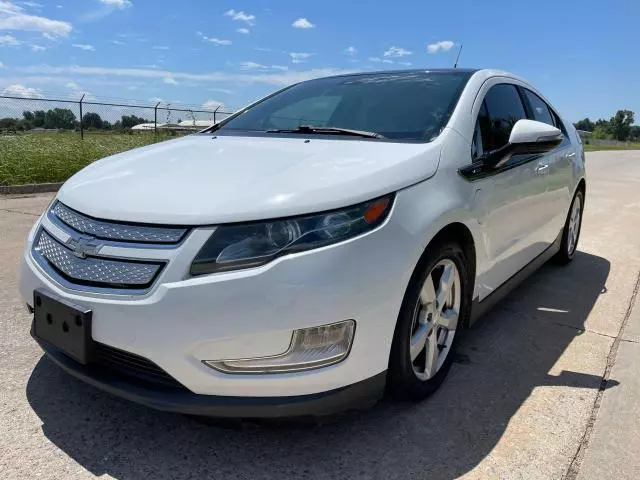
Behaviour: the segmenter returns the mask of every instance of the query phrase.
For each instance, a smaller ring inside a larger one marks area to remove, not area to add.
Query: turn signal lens
[[[376,222],[386,211],[390,201],[389,198],[382,198],[372,203],[367,210],[364,215],[364,220],[369,224]]]
[[[289,349],[285,353],[273,356],[249,359],[227,360],[209,360],[202,362],[211,367],[222,372],[232,374],[260,374],[281,373],[301,371],[319,368],[339,363],[348,356],[354,338],[355,326],[355,320],[347,320],[342,322],[328,325],[307,328],[294,331]]]

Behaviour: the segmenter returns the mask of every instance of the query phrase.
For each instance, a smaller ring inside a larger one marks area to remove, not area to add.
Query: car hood
[[[90,165],[68,180],[58,194],[59,200],[82,213],[99,218],[123,221],[184,225],[199,225],[256,220],[297,215],[343,207],[372,199],[418,182],[434,175],[438,165],[440,150],[437,144],[397,143],[377,141],[316,138],[302,135],[298,138],[222,136],[199,134],[144,147],[105,158]]]

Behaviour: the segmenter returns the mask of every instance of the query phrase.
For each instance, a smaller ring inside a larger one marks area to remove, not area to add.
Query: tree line
[[[592,132],[592,138],[597,139],[607,139],[623,141],[640,141],[640,126],[633,126],[635,119],[634,112],[629,110],[618,110],[616,114],[609,120],[599,119],[593,122],[588,117],[573,124],[577,130]]]
[[[47,110],[23,111],[23,118],[15,118],[9,117],[0,119],[0,130],[23,131],[27,131],[36,128],[73,130],[81,128],[74,112],[69,109],[57,108]],[[144,123],[152,123],[152,121],[135,115],[123,115],[120,119],[113,123],[101,118],[100,115],[94,112],[88,112],[83,115],[82,120],[82,125],[84,129],[105,130],[121,130],[128,129],[136,125]]]

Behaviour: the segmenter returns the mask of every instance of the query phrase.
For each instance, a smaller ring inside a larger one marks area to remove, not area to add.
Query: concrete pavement
[[[17,297],[17,272],[24,236],[52,195],[0,197],[0,470],[3,478],[90,478],[101,476],[125,479],[152,478],[427,478],[431,479],[468,478],[559,479],[638,478],[640,446],[638,404],[640,400],[640,307],[632,308],[640,270],[640,152],[598,152],[588,154],[587,204],[579,253],[570,267],[545,266],[493,310],[480,325],[467,335],[451,374],[439,392],[421,404],[382,403],[370,411],[350,414],[329,424],[270,427],[249,425],[235,429],[202,425],[184,417],[156,412],[114,398],[66,376],[46,359],[28,335],[29,317]]]

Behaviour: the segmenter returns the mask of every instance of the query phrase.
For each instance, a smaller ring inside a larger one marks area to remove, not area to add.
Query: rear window
[[[452,72],[437,72],[422,71],[416,72],[385,73],[332,77],[308,81],[293,86],[262,101],[236,117],[224,122],[217,132],[236,130],[259,132],[274,129],[294,129],[302,125],[342,128],[375,132],[389,139],[430,141],[437,136],[446,124],[471,73],[466,71]]]

